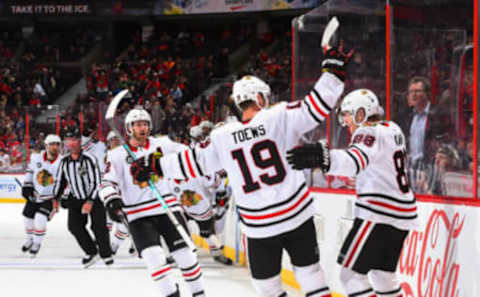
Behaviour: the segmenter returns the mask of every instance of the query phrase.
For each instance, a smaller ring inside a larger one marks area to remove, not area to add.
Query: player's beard
[[[141,132],[134,131],[133,136],[133,137],[138,144],[143,145],[144,145],[146,141],[150,134],[148,130],[146,132],[140,131]]]

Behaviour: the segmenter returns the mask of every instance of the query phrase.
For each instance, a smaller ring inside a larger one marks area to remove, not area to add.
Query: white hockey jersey
[[[46,151],[44,150],[37,154],[32,154],[26,172],[24,183],[25,186],[33,186],[34,190],[35,200],[36,202],[40,202],[54,198],[54,191],[55,179],[59,165],[60,165],[61,156],[57,155],[56,159],[52,161],[48,160]]]
[[[92,138],[82,136],[81,140],[82,142],[82,150],[88,152],[92,154],[97,158],[99,166],[100,172],[102,174],[104,174],[105,170],[105,160],[107,149],[106,145],[101,141],[99,141],[95,142]]]
[[[400,229],[407,230],[414,228],[418,225],[416,199],[410,187],[407,176],[406,157],[406,144],[404,134],[396,123],[389,121],[382,121],[375,124],[368,124],[358,128],[352,136],[349,148],[345,150],[330,150],[331,165],[328,174],[346,176],[356,176],[356,187],[357,199],[355,203],[355,213],[356,217],[375,222],[392,225]]]
[[[100,197],[106,202],[111,198],[120,196],[125,206],[123,209],[126,214],[129,222],[142,217],[164,214],[165,210],[150,188],[147,182],[139,183],[133,179],[130,170],[132,159],[121,145],[108,152],[105,173],[102,179],[102,183],[99,193]],[[158,138],[153,137],[149,137],[144,148],[138,148],[130,147],[135,154],[137,158],[148,155],[149,153],[158,152],[165,154],[182,151],[187,148],[185,145],[171,141],[166,135]],[[166,203],[172,211],[181,210],[180,205],[175,196],[171,194],[167,180],[154,177],[156,180],[155,184]]]
[[[288,103],[282,102],[270,108],[261,110],[248,122],[236,122],[228,123],[213,130],[210,136],[210,141],[197,148],[175,155],[169,155],[159,159],[163,172],[166,176],[179,179],[194,178],[224,169],[227,173],[230,180],[245,234],[252,238],[262,238],[274,236],[295,229],[313,216],[314,206],[303,173],[292,169],[287,163],[286,152],[299,144],[299,140],[304,133],[314,128],[324,120],[343,91],[343,83],[330,73],[324,73],[317,82],[314,89],[304,100]]]
[[[171,192],[176,196],[186,213],[195,220],[200,221],[206,221],[213,217],[214,213],[214,209],[213,206],[215,198],[215,189],[219,182],[215,177],[207,176],[201,176],[203,177],[193,179],[181,180],[169,179],[169,184]]]

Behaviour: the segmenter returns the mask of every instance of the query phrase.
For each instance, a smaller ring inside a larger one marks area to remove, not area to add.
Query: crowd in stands
[[[220,122],[237,113],[235,107],[229,97],[233,80],[224,78],[253,74],[268,82],[273,91],[272,103],[291,99],[291,31],[287,29],[254,37],[251,30],[239,27],[234,29],[226,28],[218,31],[184,30],[157,30],[144,42],[138,33],[122,54],[112,60],[92,64],[86,76],[88,94],[78,94],[74,104],[60,113],[60,131],[71,125],[80,125],[86,136],[94,127],[100,125],[98,136],[103,141],[110,128],[101,120],[109,103],[117,92],[125,88],[131,90],[118,110],[119,129],[123,130],[122,115],[135,106],[141,105],[153,115],[153,134],[167,134],[175,141],[189,143],[188,129],[204,120]],[[408,81],[415,76],[426,77],[431,85],[428,92],[431,109],[435,114],[428,123],[431,133],[425,140],[424,157],[420,166],[410,165],[409,177],[416,193],[442,195],[452,194],[446,189],[445,172],[453,172],[471,176],[473,170],[472,131],[473,72],[471,57],[465,56],[461,70],[455,69],[454,64],[458,62],[457,46],[463,43],[455,31],[428,38],[429,32],[414,30],[398,41],[397,47],[402,47],[392,58],[394,71],[391,116],[396,122],[406,118],[414,106],[408,103]],[[68,52],[69,46],[60,45],[55,37],[38,35],[36,39],[48,43],[49,47],[28,47],[16,62],[10,58],[15,51],[6,41],[0,42],[1,73],[0,82],[0,152],[0,163],[5,153],[10,155],[10,166],[21,170],[26,159],[25,106],[37,106],[49,101],[49,94],[55,94],[61,75],[52,63],[63,59],[68,60],[85,54],[92,37],[81,33],[73,42],[78,53]],[[374,91],[385,107],[385,61],[380,58],[384,56],[384,48],[371,47],[372,40],[378,39],[378,44],[384,44],[384,36],[374,32],[362,39],[356,38],[356,51],[349,70],[346,92],[363,86]],[[304,55],[296,58],[301,60],[296,69],[298,81],[296,91],[297,97],[302,96],[302,85],[309,86],[318,76],[319,55]],[[247,42],[250,44],[250,52],[241,69],[230,70],[229,55]],[[347,145],[348,133],[333,123],[334,146]],[[32,129],[28,145],[32,151],[42,147],[42,136],[39,130]],[[340,178],[341,180],[320,185],[351,188],[354,182]],[[453,90],[451,81],[452,74],[462,72],[458,90]],[[206,96],[201,94],[207,87],[221,83],[213,94]],[[308,138],[311,141],[326,134],[313,132]],[[408,124],[403,132],[410,137]],[[63,55],[55,54],[65,50],[69,54]],[[349,37],[346,33],[345,44],[349,44]],[[53,59],[45,57],[54,52]],[[368,63],[375,60],[375,66]]]

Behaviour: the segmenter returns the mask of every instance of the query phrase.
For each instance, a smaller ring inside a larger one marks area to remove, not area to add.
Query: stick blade
[[[334,16],[329,22],[326,27],[322,36],[321,44],[322,48],[326,49],[327,51],[330,47],[329,42],[339,26],[339,22],[337,18],[337,17]]]
[[[119,104],[123,98],[128,92],[128,89],[124,89],[115,95],[108,107],[105,117],[107,121],[113,119],[115,114],[115,112]]]

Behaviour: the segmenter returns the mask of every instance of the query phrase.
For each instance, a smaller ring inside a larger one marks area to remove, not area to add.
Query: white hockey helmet
[[[114,131],[110,131],[107,135],[106,141],[108,142],[112,140],[114,138],[118,138],[118,137],[115,133]]]
[[[59,136],[55,134],[48,134],[44,141],[45,145],[47,145],[47,146],[53,143],[57,143],[60,144],[61,142],[61,140]]]
[[[194,138],[194,139],[198,138],[202,136],[202,130],[200,126],[198,125],[194,126],[193,126],[189,129],[189,133],[190,137]]]
[[[203,129],[203,128],[207,128],[212,129],[214,128],[214,124],[211,122],[207,120],[203,120],[205,121],[200,122],[199,127]]]
[[[125,127],[127,135],[131,136],[132,134],[132,126],[134,122],[141,121],[147,121],[149,124],[150,131],[152,128],[152,122],[150,114],[144,109],[138,108],[134,108],[128,112],[126,117],[125,120]]]
[[[358,89],[351,92],[345,96],[340,106],[338,113],[338,118],[339,122],[342,126],[346,126],[343,117],[346,111],[352,115],[353,123],[357,126],[362,125],[370,116],[377,115],[383,116],[383,108],[379,104],[377,96],[371,91],[367,89]],[[359,122],[357,122],[357,111],[363,110],[366,116]]]
[[[260,107],[261,107],[258,101],[258,94],[261,93],[265,101],[265,106],[268,106],[269,100],[271,96],[271,90],[268,84],[267,84],[262,80],[257,77],[251,75],[247,75],[238,80],[234,83],[233,88],[232,96],[235,103],[239,109],[241,103],[249,101],[253,101]]]

